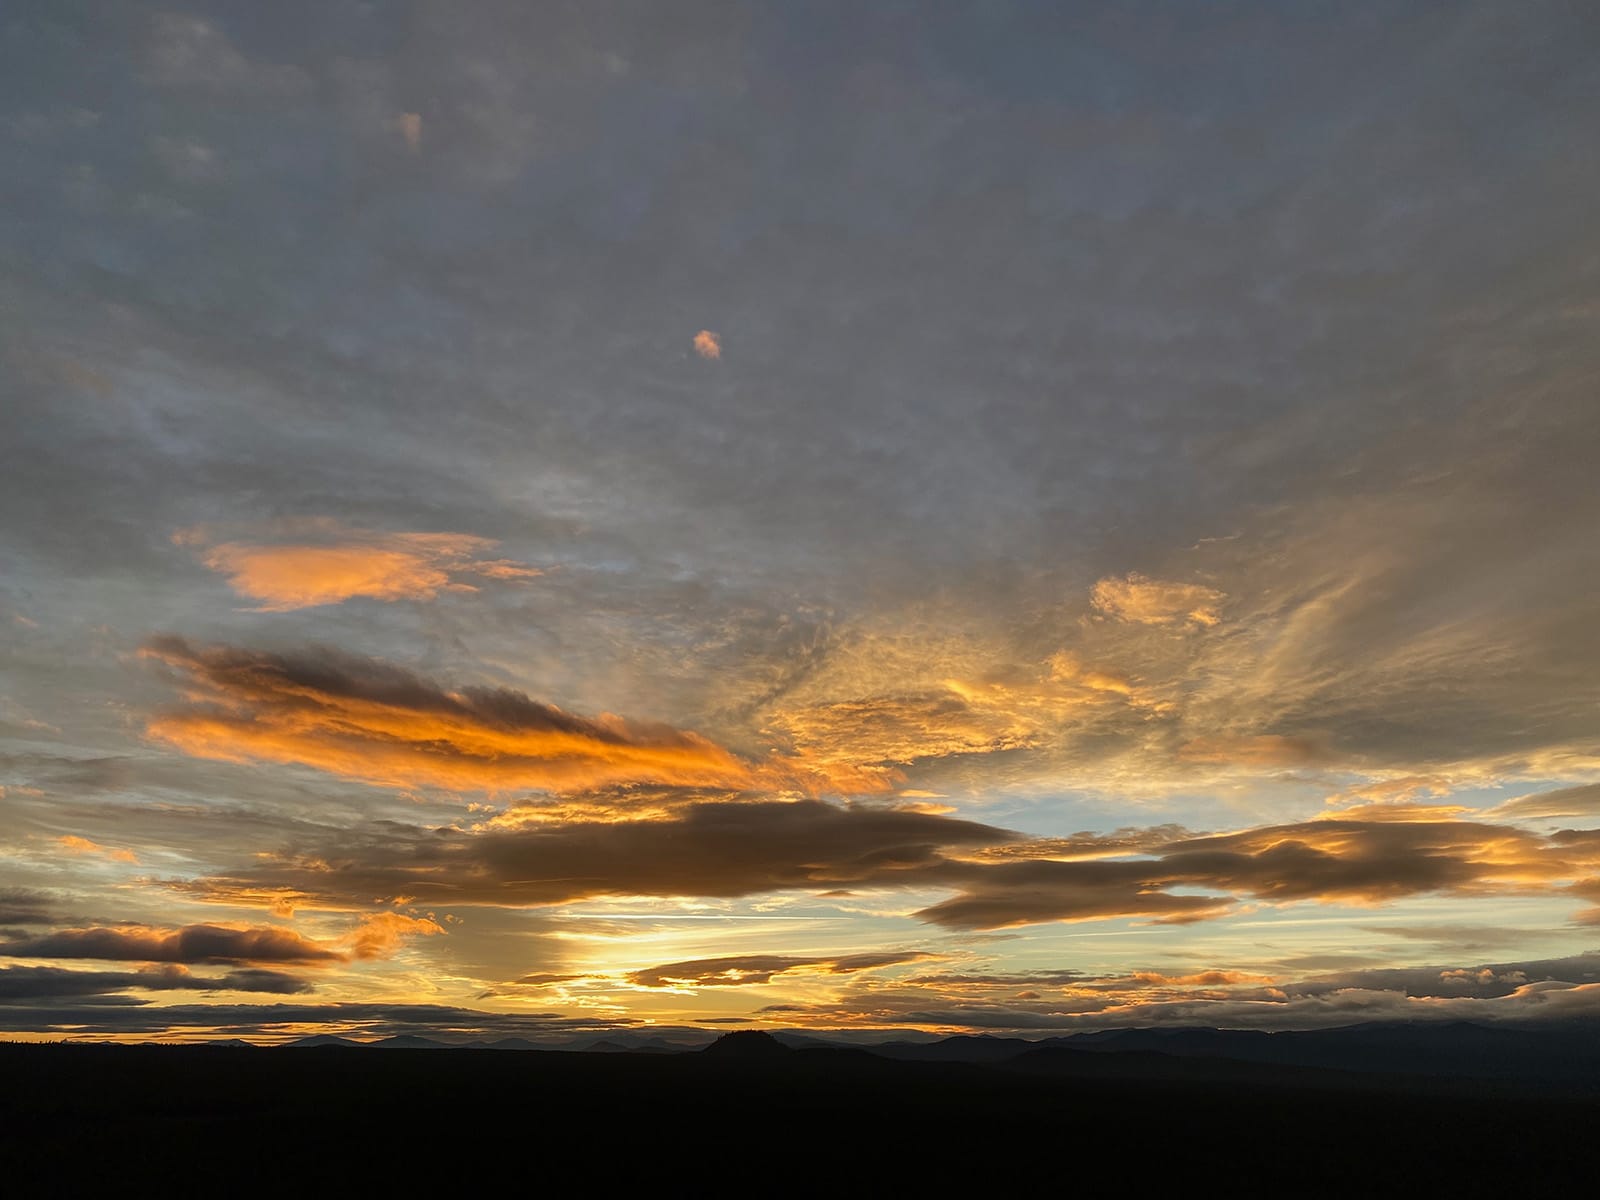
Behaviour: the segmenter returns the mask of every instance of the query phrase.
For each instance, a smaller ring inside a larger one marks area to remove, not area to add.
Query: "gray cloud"
[[[1217,915],[1240,895],[1276,902],[1313,899],[1372,903],[1408,895],[1468,889],[1499,878],[1514,888],[1519,880],[1538,889],[1581,872],[1592,848],[1574,846],[1569,838],[1544,839],[1506,826],[1464,821],[1321,820],[1181,839],[1149,848],[1149,859],[1134,861],[1060,861],[1004,862],[975,871],[962,880],[963,893],[917,914],[927,920],[960,928],[991,928],[1041,921],[1127,915],[1182,921]],[[1211,895],[1175,894],[1167,890],[1178,886],[1207,889]]]
[[[303,853],[284,853],[274,862],[174,886],[190,894],[225,900],[280,894],[341,905],[354,896],[409,896],[425,903],[543,905],[602,895],[661,895],[742,896],[780,889],[807,889],[866,881],[923,882],[951,869],[943,848],[992,845],[1014,836],[989,826],[920,813],[865,807],[847,808],[815,801],[778,802],[751,800],[686,801],[664,819],[620,822],[574,821],[476,833],[389,823],[333,834],[333,844]]]
[[[559,1036],[629,1027],[632,1019],[568,1019],[556,1013],[495,1013],[446,1005],[361,1003],[295,1004],[202,1004],[190,1005],[82,1004],[42,1004],[19,1007],[6,1015],[7,1028],[17,1032],[53,1032],[89,1030],[124,1034],[221,1030],[234,1035],[296,1036],[307,1026],[369,1038],[444,1029],[456,1033],[502,1036]]]
[[[1374,1020],[1534,1021],[1593,1016],[1600,1010],[1600,954],[1589,953],[1556,959],[1490,964],[1343,971],[1267,983],[1263,977],[1213,969],[1178,976],[1157,971],[1036,981],[1036,989],[1019,995],[1015,976],[986,974],[913,977],[867,992],[854,992],[833,1003],[771,1005],[758,1011],[859,1027],[907,1025],[954,1026],[1011,1031],[1064,1032],[1113,1028],[1188,1027],[1283,1029],[1328,1027]]]
[[[1443,998],[1460,997],[1497,998],[1510,996],[1531,985],[1558,983],[1567,986],[1600,984],[1600,951],[1565,958],[1460,967],[1425,967],[1347,971],[1282,986],[1289,997],[1322,995],[1347,990],[1400,992],[1412,998]]]
[[[35,1005],[40,1002],[103,997],[105,1003],[145,1003],[126,997],[128,991],[239,991],[290,994],[314,991],[311,982],[272,970],[244,969],[213,977],[193,975],[178,966],[134,972],[72,971],[52,967],[0,967],[0,1005]]]
[[[174,930],[149,929],[135,926],[71,929],[0,942],[0,954],[12,957],[90,959],[180,963],[253,962],[312,963],[338,962],[345,956],[289,930],[267,927],[238,929],[209,925],[193,925]]]
[[[1450,819],[1376,820],[1333,819],[1265,826],[1224,834],[1141,840],[1141,857],[1055,860],[994,853],[1031,845],[1044,856],[1068,844],[1075,855],[1092,842],[1054,839],[1030,843],[1005,830],[927,813],[821,803],[682,799],[661,819],[610,822],[580,819],[477,832],[386,823],[328,836],[326,843],[276,855],[235,872],[168,884],[186,894],[231,903],[283,902],[344,907],[379,897],[426,903],[545,905],[604,895],[746,896],[775,891],[828,889],[843,884],[954,890],[955,894],[913,915],[948,928],[981,930],[1044,922],[1132,917],[1178,924],[1220,916],[1245,897],[1276,903],[1310,900],[1374,903],[1427,893],[1546,892],[1562,880],[1588,880],[1600,857],[1595,837],[1567,831],[1546,837],[1506,825]],[[1125,854],[1132,835],[1123,830],[1110,843]],[[1579,882],[1573,894],[1600,896],[1588,882]]]
[[[48,896],[42,892],[21,888],[0,888],[0,927],[11,925],[32,925],[48,923],[52,917],[52,906]]]
[[[1524,795],[1505,802],[1491,811],[1491,816],[1508,820],[1554,820],[1595,817],[1600,814],[1600,784],[1586,784]]]

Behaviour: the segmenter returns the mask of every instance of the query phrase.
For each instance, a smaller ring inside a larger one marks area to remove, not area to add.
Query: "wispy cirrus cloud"
[[[1528,794],[1511,799],[1491,810],[1491,815],[1500,819],[1519,820],[1591,819],[1600,816],[1600,784],[1586,784]]]
[[[70,853],[93,855],[128,864],[137,864],[138,858],[133,852],[123,848],[108,847],[77,835],[62,835],[56,838],[57,844]]]
[[[761,716],[763,731],[778,736],[807,760],[838,766],[902,765],[968,756],[1048,752],[1078,735],[1146,721],[1163,703],[1126,675],[1065,649],[1033,663],[1007,663],[1003,649],[976,637],[860,630],[838,637],[804,677],[778,697]]]
[[[478,586],[464,579],[525,580],[542,574],[539,569],[504,558],[488,557],[498,543],[488,538],[449,532],[387,532],[364,529],[328,519],[317,518],[278,522],[243,537],[223,540],[218,531],[202,525],[174,533],[173,543],[195,549],[206,567],[225,576],[235,593],[256,602],[260,611],[282,612],[363,598],[389,602],[405,599],[432,600],[442,592],[474,592]]]
[[[1094,609],[1102,614],[1124,621],[1148,625],[1175,625],[1214,626],[1221,621],[1219,607],[1227,597],[1221,592],[1206,585],[1151,579],[1135,571],[1121,577],[1106,577],[1096,583],[1090,595]]]

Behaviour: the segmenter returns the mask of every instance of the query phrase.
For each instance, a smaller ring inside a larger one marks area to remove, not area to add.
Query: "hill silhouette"
[[[752,1029],[731,1032],[722,1036],[701,1050],[701,1054],[715,1058],[745,1060],[769,1060],[786,1058],[795,1052],[766,1031]]]

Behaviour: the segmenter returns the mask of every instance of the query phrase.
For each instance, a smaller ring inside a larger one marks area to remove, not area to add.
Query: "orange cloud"
[[[1191,624],[1210,627],[1221,622],[1218,607],[1227,597],[1221,592],[1202,585],[1156,580],[1133,571],[1124,577],[1107,577],[1095,583],[1091,596],[1093,607],[1101,613],[1123,621],[1151,625]]]
[[[1179,748],[1179,757],[1188,762],[1219,765],[1261,767],[1287,767],[1304,765],[1324,758],[1325,751],[1318,741],[1312,738],[1275,735],[1214,735],[1190,740]]]
[[[694,336],[693,345],[697,354],[704,359],[713,360],[720,359],[722,352],[720,335],[712,331],[703,329]]]
[[[1234,970],[1211,969],[1186,975],[1176,976],[1153,971],[1136,971],[1129,978],[1136,983],[1166,987],[1210,987],[1233,986],[1244,984],[1271,984],[1275,982],[1274,977]]]
[[[362,917],[357,928],[344,942],[351,957],[362,960],[389,956],[407,940],[417,936],[436,936],[446,931],[432,918],[416,918],[393,912],[380,912]]]
[[[56,842],[72,853],[100,855],[114,861],[137,865],[138,860],[135,854],[129,850],[105,847],[88,839],[74,835],[64,835],[56,838]]]
[[[805,971],[837,976],[936,959],[940,956],[922,952],[863,953],[839,957],[801,957],[766,954],[733,956],[668,964],[630,973],[627,980],[637,986],[652,988],[677,987],[739,986],[768,983],[774,976],[796,971]]]
[[[259,611],[287,611],[363,597],[389,602],[404,599],[432,599],[442,591],[471,592],[477,588],[457,578],[463,574],[500,580],[528,579],[541,573],[536,569],[507,559],[479,558],[497,544],[494,540],[457,533],[386,533],[359,529],[328,520],[302,520],[274,526],[275,538],[215,542],[206,527],[180,531],[172,538],[176,544],[201,548],[202,563],[225,576],[236,593],[258,602]]]
[[[415,153],[420,150],[422,135],[422,119],[420,114],[412,112],[403,112],[396,119],[395,124],[410,150]]]
[[[189,690],[190,706],[151,719],[147,734],[194,756],[221,760],[297,763],[374,785],[398,787],[430,786],[459,791],[587,789],[623,782],[737,788],[753,781],[752,769],[704,737],[658,725],[637,724],[609,714],[591,718],[573,715],[509,689],[472,688],[450,691],[389,664],[328,651],[296,657],[222,647],[193,647],[178,637],[150,641],[142,653],[176,670]]]
[[[1130,682],[1109,672],[1082,667],[1071,655],[1057,654],[1039,669],[1015,672],[1011,677],[974,679],[953,675],[916,689],[789,705],[766,716],[768,730],[784,737],[806,758],[825,763],[910,763],[917,760],[1035,748],[1058,739],[1066,728],[1081,727],[1109,712],[1144,707],[1151,703]]]

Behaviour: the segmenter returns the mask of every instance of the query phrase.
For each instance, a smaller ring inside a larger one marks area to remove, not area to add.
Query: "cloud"
[[[760,1011],[783,1012],[811,1026],[974,1028],[1071,1032],[1134,1027],[1317,1028],[1371,1020],[1533,1021],[1600,1013],[1600,952],[1562,958],[1501,963],[1348,970],[1301,977],[1213,967],[1197,970],[1144,969],[1091,975],[1072,972],[983,972],[905,977],[815,1003],[774,1005]]]
[[[4,1016],[8,1032],[190,1033],[258,1036],[268,1040],[286,1040],[313,1032],[331,1032],[354,1037],[377,1038],[402,1033],[443,1033],[445,1037],[515,1036],[569,1041],[576,1034],[606,1032],[638,1026],[637,1020],[627,1017],[568,1017],[554,1012],[502,1013],[438,1004],[364,1002],[235,1004],[149,1005],[132,998],[97,1002],[92,993],[77,1005],[37,1003],[15,1005]],[[25,991],[29,985],[19,979],[18,991]]]
[[[1222,914],[1234,905],[1231,897],[1224,894],[1201,895],[1173,894],[1162,889],[1177,882],[1166,877],[1159,863],[1127,862],[1063,862],[1041,861],[988,865],[971,871],[960,894],[913,914],[922,920],[955,929],[994,929],[1052,921],[1075,921],[1121,917],[1148,917],[1159,921],[1179,923]]]
[[[827,975],[843,975],[927,960],[938,956],[921,952],[873,953],[834,957],[814,957],[775,955],[740,955],[672,963],[630,973],[627,978],[630,983],[649,988],[677,987],[737,986],[768,983],[776,976],[797,971],[817,972]]]
[[[1190,624],[1207,627],[1217,625],[1221,619],[1218,608],[1227,596],[1215,589],[1201,585],[1155,580],[1133,571],[1124,577],[1106,577],[1096,582],[1091,593],[1092,606],[1099,612],[1122,621],[1148,625]]]
[[[811,678],[793,689],[762,716],[764,731],[783,737],[805,760],[822,763],[905,764],[943,758],[1045,749],[1131,715],[1139,721],[1147,720],[1150,697],[1129,679],[1063,651],[1028,666],[998,667],[995,647],[960,638],[925,639],[858,633],[834,646],[830,661],[818,665]]]
[[[1189,836],[1189,831],[1174,823],[1143,828],[1125,827],[1106,834],[1083,832],[1063,837],[1024,839],[964,852],[965,859],[986,862],[1033,860],[1068,861],[1127,857],[1146,853]]]
[[[192,975],[184,967],[172,965],[138,972],[94,972],[45,967],[0,967],[0,1005],[32,1004],[42,1000],[120,995],[130,990],[153,991],[239,991],[296,994],[315,990],[310,982],[279,972],[256,969],[245,969],[214,977]]]
[[[420,151],[422,138],[423,124],[421,115],[414,112],[404,112],[397,117],[395,124],[412,154]]]
[[[864,805],[848,807],[811,800],[708,799],[691,795],[653,819],[636,822],[575,819],[517,827],[427,828],[392,823],[327,833],[327,845],[309,841],[238,869],[168,885],[212,902],[350,908],[385,898],[423,904],[445,902],[522,907],[611,895],[722,897],[846,888],[946,890],[953,894],[910,915],[949,929],[990,930],[1044,922],[1142,918],[1172,925],[1220,917],[1245,902],[1377,905],[1415,895],[1547,895],[1562,887],[1583,898],[1600,872],[1600,843],[1569,831],[1545,836],[1508,826],[1383,807],[1383,819],[1319,819],[1204,836],[1170,828],[1067,839],[1027,839],[1005,830],[933,814]]]
[[[639,822],[580,821],[478,831],[383,824],[357,830],[327,831],[328,844],[269,855],[236,872],[171,883],[178,890],[214,901],[260,905],[288,896],[305,907],[366,905],[375,897],[413,897],[417,903],[450,902],[514,907],[555,904],[606,895],[733,897],[791,889],[814,890],[866,882],[882,885],[933,883],[973,868],[950,862],[943,850],[994,844],[1015,835],[976,823],[919,813],[871,807],[844,807],[813,800],[776,801],[742,799],[687,801],[663,819]]]
[[[1192,739],[1183,743],[1178,750],[1178,757],[1185,761],[1206,764],[1271,768],[1302,766],[1316,762],[1327,757],[1326,749],[1317,738],[1265,734],[1247,735],[1216,734]]]
[[[173,538],[176,544],[197,548],[206,567],[225,575],[234,592],[258,602],[259,611],[282,612],[364,598],[387,602],[405,599],[432,600],[442,592],[474,592],[477,588],[459,578],[464,575],[503,580],[529,579],[541,574],[540,570],[506,559],[483,558],[497,543],[491,539],[456,533],[383,532],[366,530],[322,518],[277,523],[269,532],[278,535],[266,541],[217,541],[213,530],[202,526],[179,531]]]
[[[76,835],[63,835],[56,838],[57,843],[70,852],[76,854],[90,854],[104,857],[114,861],[130,864],[138,864],[137,856],[130,850],[105,847],[90,840]]]
[[[718,333],[704,329],[695,334],[693,341],[694,350],[702,359],[715,360],[720,359],[722,352],[721,338]]]
[[[1524,795],[1507,801],[1486,812],[1486,816],[1506,820],[1559,820],[1600,816],[1600,784],[1586,784]]]
[[[1541,931],[1505,925],[1489,925],[1446,923],[1432,923],[1417,925],[1386,924],[1361,926],[1362,932],[1377,936],[1428,942],[1460,951],[1481,951],[1493,948],[1525,944]]]
[[[1056,920],[1074,921],[1119,916],[1146,916],[1164,922],[1200,920],[1226,913],[1241,897],[1275,903],[1310,901],[1372,904],[1425,893],[1546,892],[1563,881],[1575,881],[1592,870],[1600,849],[1560,834],[1548,839],[1507,826],[1459,820],[1407,819],[1405,813],[1386,808],[1383,820],[1326,819],[1175,840],[1146,847],[1144,859],[1101,861],[1004,861],[974,866],[958,895],[915,914],[923,919],[954,928],[989,929]],[[973,858],[996,858],[991,850]]]
[[[0,889],[0,927],[17,925],[44,924],[51,920],[51,906],[48,896],[44,893],[24,888],[6,887]]]
[[[477,791],[590,788],[614,783],[737,786],[753,780],[750,768],[705,738],[659,725],[637,724],[609,714],[586,719],[509,689],[473,687],[450,691],[398,667],[329,649],[291,655],[218,646],[198,647],[174,636],[148,641],[143,653],[173,669],[191,695],[191,704],[151,719],[147,734],[195,756],[230,761],[296,763],[374,785]]]
[[[387,957],[394,953],[405,941],[418,936],[426,937],[444,934],[444,928],[431,918],[418,918],[392,912],[382,912],[363,916],[355,932],[344,941],[350,956],[359,960]]]
[[[244,56],[218,27],[202,18],[185,14],[167,12],[155,14],[146,49],[146,77],[161,86],[274,101],[303,97],[312,87],[310,76],[298,66],[254,61]]]
[[[268,927],[240,928],[201,924],[170,930],[138,926],[98,927],[62,930],[28,938],[16,938],[0,943],[0,955],[12,957],[90,959],[179,963],[264,962],[315,964],[340,961],[343,955],[292,931]]]

